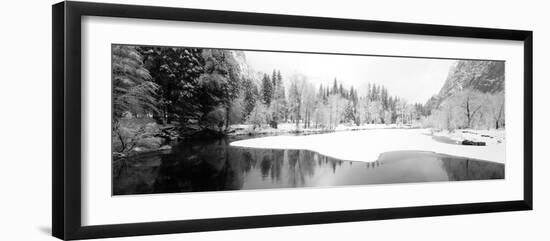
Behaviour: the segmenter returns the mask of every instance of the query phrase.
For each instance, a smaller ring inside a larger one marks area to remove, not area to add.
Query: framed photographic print
[[[79,239],[282,226],[524,210],[532,210],[532,31],[526,31],[237,12],[79,2],[55,3],[53,12],[53,236],[63,239]]]

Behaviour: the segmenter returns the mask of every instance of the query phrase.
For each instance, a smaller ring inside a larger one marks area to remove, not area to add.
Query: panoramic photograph
[[[112,195],[123,195],[298,188],[321,188],[360,185],[496,180],[505,178],[506,121],[505,116],[505,61],[477,60],[314,53],[112,44],[111,49],[111,91],[112,109],[111,113]]]

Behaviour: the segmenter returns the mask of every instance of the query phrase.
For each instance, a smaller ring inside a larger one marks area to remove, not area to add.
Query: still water
[[[504,179],[504,164],[428,152],[416,151],[402,151],[383,153],[376,162],[363,162],[342,160],[322,155],[316,152],[303,150],[258,149],[229,146],[230,142],[243,138],[234,137],[210,141],[183,142],[176,146],[168,153],[154,153],[146,154],[121,162],[113,162],[113,195],[190,192],[301,187],[319,187],[353,185],[448,181]]]

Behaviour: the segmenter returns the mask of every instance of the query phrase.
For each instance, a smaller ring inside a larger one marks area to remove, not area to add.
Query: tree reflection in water
[[[442,155],[441,160],[449,176],[449,180],[454,181],[470,180],[491,179],[503,179],[505,175],[504,168],[500,164],[491,162],[472,159],[468,159],[461,161],[455,161],[451,156]]]
[[[198,141],[183,143],[173,149],[172,153],[152,153],[122,161],[113,162],[113,195],[233,190],[300,187],[313,187],[416,182],[496,179],[504,179],[504,165],[500,164],[427,152],[392,152],[382,154],[377,162],[358,162],[341,160],[304,150],[284,150],[231,147],[227,139],[212,141]]]

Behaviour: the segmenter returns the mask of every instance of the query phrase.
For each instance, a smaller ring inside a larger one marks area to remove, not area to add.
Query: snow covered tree
[[[338,85],[337,80],[338,79],[334,78],[332,89],[331,88],[330,94],[337,94],[338,92]]]
[[[243,116],[246,119],[250,114],[256,105],[257,100],[258,101],[259,97],[259,93],[257,85],[251,79],[247,78],[243,80],[243,92],[244,96],[243,105],[244,105]]]
[[[370,123],[374,123],[378,124],[381,123],[381,120],[383,112],[383,107],[381,102],[377,100],[373,100],[375,101],[370,101],[370,102],[368,106],[369,119]]]
[[[297,129],[299,127],[299,123],[302,118],[301,114],[302,110],[303,98],[303,92],[305,87],[306,81],[305,76],[301,75],[295,75],[290,79],[291,83],[289,89],[289,101],[288,103],[291,117],[296,124]]]
[[[450,97],[447,101],[449,105],[454,105],[463,114],[462,118],[465,122],[460,126],[464,128],[469,128],[473,127],[475,121],[478,116],[483,105],[483,100],[482,95],[480,92],[472,90],[466,90],[459,92]]]
[[[370,117],[369,106],[370,102],[368,97],[360,97],[358,101],[358,122],[361,124],[366,124],[370,123]]]
[[[384,110],[382,116],[384,125],[385,124],[391,124],[392,120],[392,115],[390,111],[388,110]]]
[[[272,77],[273,89],[273,96],[271,102],[272,116],[274,123],[273,127],[279,122],[287,118],[287,102],[285,96],[285,90],[280,71],[276,72],[274,69]]]
[[[271,118],[269,109],[264,104],[259,101],[258,101],[251,112],[246,121],[247,123],[252,124],[254,129],[260,127],[264,124],[268,123],[268,122]]]
[[[276,90],[278,86],[278,80],[277,71],[274,69],[271,76],[272,86],[273,90]]]
[[[329,128],[333,129],[337,127],[343,119],[346,102],[347,101],[343,98],[337,93],[333,94],[328,97],[329,119]]]
[[[157,130],[142,120],[148,118],[134,118],[137,116],[147,117],[158,112],[156,95],[157,96],[158,85],[151,81],[151,77],[149,71],[143,67],[142,57],[134,46],[114,45],[112,49],[112,99],[113,103],[112,130],[112,136],[111,143],[113,151],[118,156],[127,156],[139,144],[144,142],[143,140],[154,133]],[[158,140],[151,138],[146,144],[152,144]]]
[[[143,66],[142,57],[134,46],[115,45],[112,50],[113,62],[112,61],[113,107],[113,118],[115,121],[122,117],[127,112],[134,114],[156,113],[158,110],[156,96],[156,92],[158,89],[158,85],[151,81],[151,76],[148,70]]]
[[[354,105],[352,101],[347,101],[344,111],[344,122],[349,123],[355,123],[355,109]]]
[[[304,128],[309,128],[311,122],[312,116],[315,110],[316,104],[316,97],[315,88],[313,84],[305,82],[303,88],[302,95],[303,105],[302,112],[303,120],[303,124]]]
[[[239,96],[241,83],[240,69],[234,57],[234,53],[226,50],[210,49],[203,49],[202,56],[205,61],[205,73],[199,77],[199,83],[203,89],[201,99],[203,103],[202,113],[207,115],[211,111],[216,111],[221,105],[225,110],[225,116],[223,120],[219,120],[225,125],[225,129],[228,129],[230,121],[230,117],[231,105],[235,99]]]
[[[144,66],[150,73],[154,82],[159,86],[158,93],[158,105],[159,113],[154,115],[155,119],[161,123],[165,122],[170,123],[175,120],[179,120],[181,124],[201,118],[197,113],[200,108],[199,98],[200,92],[200,87],[198,81],[198,77],[204,73],[204,62],[201,55],[202,50],[195,48],[178,48],[156,47],[142,46],[137,48],[142,56],[144,61]]]
[[[500,93],[493,94],[488,96],[488,103],[489,113],[491,114],[492,120],[494,124],[495,129],[497,129],[501,128],[505,126],[505,97],[504,92],[498,92]]]
[[[264,75],[262,79],[262,89],[261,87],[262,95],[262,100],[265,105],[269,106],[273,97],[273,84],[271,80],[270,79],[269,75],[265,74]]]

